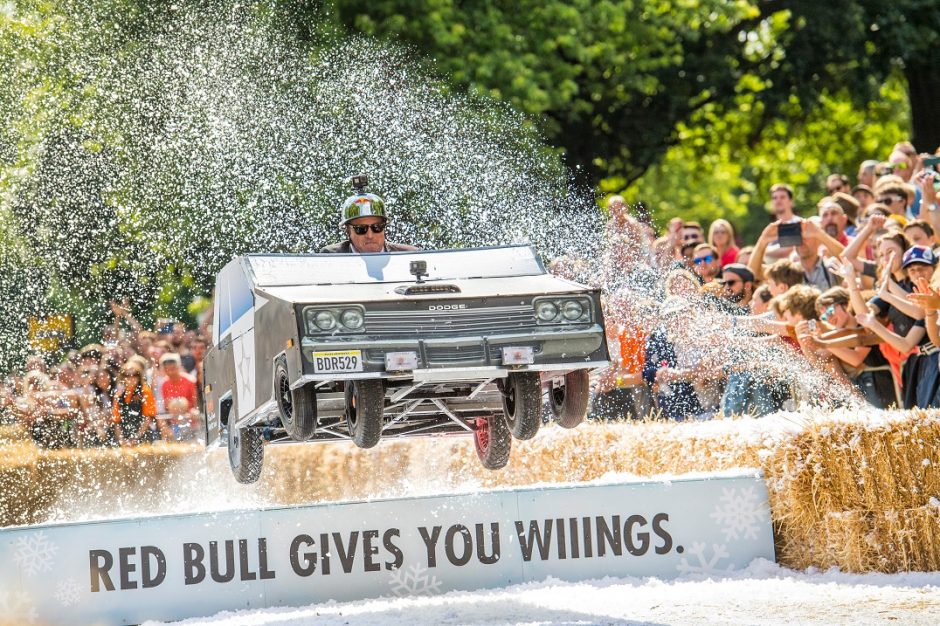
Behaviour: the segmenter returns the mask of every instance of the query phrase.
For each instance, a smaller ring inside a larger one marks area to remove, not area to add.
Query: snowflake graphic
[[[69,607],[78,603],[80,599],[80,594],[81,588],[77,582],[72,578],[63,581],[58,584],[54,596],[55,598],[62,606]]]
[[[392,592],[397,596],[433,595],[440,592],[441,582],[436,576],[429,575],[429,569],[418,564],[398,569],[392,573],[389,582]]]
[[[722,489],[723,494],[720,499],[720,503],[710,515],[720,526],[726,541],[742,539],[756,539],[762,523],[768,519],[767,502],[759,500],[753,487]]]
[[[15,593],[0,591],[0,616],[5,620],[10,620],[10,623],[36,623],[37,619],[37,612],[30,602],[29,596],[25,593],[21,592],[15,592]]]
[[[53,558],[58,549],[57,545],[49,541],[44,532],[40,531],[28,535],[22,536],[17,540],[14,555],[14,559],[17,564],[30,578],[40,572],[52,571]]]
[[[721,560],[730,556],[724,544],[712,544],[712,558],[706,558],[706,544],[696,542],[687,550],[689,554],[696,557],[697,564],[691,564],[684,556],[677,566],[677,570],[682,573],[710,574],[727,571],[732,571],[734,568],[733,564],[729,564],[726,568],[721,568],[717,566]]]

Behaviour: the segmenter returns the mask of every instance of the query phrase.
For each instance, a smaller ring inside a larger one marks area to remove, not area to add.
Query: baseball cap
[[[174,363],[181,366],[181,358],[179,354],[175,353],[165,353],[160,359],[160,365],[164,365],[168,363]]]
[[[924,246],[911,246],[904,254],[902,260],[902,268],[905,268],[912,264],[919,263],[933,266],[937,264],[937,259],[930,247]]]
[[[739,263],[732,263],[722,267],[722,273],[729,272],[736,274],[744,282],[754,282],[755,278],[753,273],[746,265]],[[723,283],[724,279],[719,279],[718,282]]]

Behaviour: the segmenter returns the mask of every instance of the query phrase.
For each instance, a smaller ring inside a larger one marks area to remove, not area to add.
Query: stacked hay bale
[[[259,482],[249,487],[234,483],[224,451],[208,453],[194,446],[156,445],[127,450],[41,451],[21,440],[0,446],[0,525],[19,524],[67,518],[78,502],[88,503],[77,515],[90,518],[137,512],[168,513],[202,505],[207,494],[218,494],[220,505],[230,508],[474,491],[485,488],[594,480],[611,473],[648,477],[749,467],[762,469],[768,484],[780,563],[795,568],[836,566],[846,571],[940,571],[940,418],[937,413],[917,412],[865,415],[789,414],[760,419],[730,419],[688,423],[656,422],[584,424],[573,432],[550,426],[529,442],[514,442],[511,461],[505,470],[490,473],[479,465],[469,437],[385,442],[376,449],[361,451],[350,444],[273,446],[266,449],[265,469]]]
[[[764,465],[771,492],[773,514],[778,530],[778,557],[792,567],[834,567],[854,572],[940,571],[940,422],[935,412],[916,411],[902,417],[876,425],[854,422],[813,425],[776,450]]]

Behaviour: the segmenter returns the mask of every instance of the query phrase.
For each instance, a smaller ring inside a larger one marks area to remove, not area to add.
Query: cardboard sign
[[[766,487],[758,474],[703,479],[534,488],[442,496],[23,527],[0,530],[0,614],[19,623],[135,623],[211,615],[220,611],[279,606],[302,606],[329,600],[346,601],[384,596],[431,595],[449,591],[499,587],[553,577],[573,581],[614,576],[653,576],[669,578],[688,572],[716,573],[743,568],[756,558],[775,558]]]

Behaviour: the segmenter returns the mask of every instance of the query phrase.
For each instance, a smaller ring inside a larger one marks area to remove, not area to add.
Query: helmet
[[[340,214],[340,226],[342,227],[352,220],[361,217],[375,216],[387,219],[385,208],[384,200],[377,195],[369,193],[359,193],[348,198],[341,207]]]

